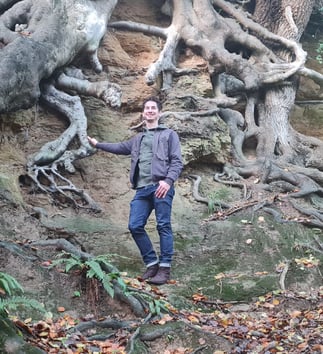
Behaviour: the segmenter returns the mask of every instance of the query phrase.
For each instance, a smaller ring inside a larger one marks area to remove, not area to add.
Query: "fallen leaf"
[[[199,319],[196,317],[192,315],[190,315],[187,317],[189,321],[196,324],[197,323],[199,323]]]
[[[43,266],[48,267],[53,263],[49,260],[45,261],[40,264]]]
[[[290,313],[291,318],[295,318],[300,316],[302,313],[302,312],[298,310],[295,310]]]

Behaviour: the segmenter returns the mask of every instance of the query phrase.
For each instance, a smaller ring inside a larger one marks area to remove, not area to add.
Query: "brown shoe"
[[[159,267],[159,269],[156,275],[148,280],[149,283],[157,285],[161,285],[167,283],[170,278],[170,267]]]
[[[146,280],[150,278],[155,276],[157,273],[159,269],[159,265],[158,264],[154,264],[156,265],[153,265],[149,267],[147,267],[146,271],[144,273],[140,278],[143,280]]]

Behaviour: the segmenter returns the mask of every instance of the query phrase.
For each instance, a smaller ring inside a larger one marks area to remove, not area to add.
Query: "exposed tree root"
[[[201,196],[199,192],[199,188],[201,180],[201,177],[197,175],[191,175],[188,177],[194,180],[192,194],[195,200],[199,202],[204,203],[208,205],[210,204],[211,200],[208,198]],[[212,200],[212,203],[220,208],[222,208],[226,209],[230,208],[230,205],[226,203],[222,202],[218,200]]]
[[[115,108],[121,105],[121,90],[119,86],[108,81],[91,82],[87,80],[80,70],[73,67],[67,67],[80,55],[84,55],[95,72],[102,72],[102,66],[98,59],[97,52],[100,42],[105,33],[108,21],[117,3],[117,0],[63,2],[31,0],[15,1],[10,0],[0,4],[0,13],[1,77],[10,78],[2,80],[0,86],[0,112],[8,112],[18,109],[30,107],[40,100],[67,118],[70,124],[67,130],[55,140],[44,145],[39,152],[29,159],[27,174],[35,184],[35,188],[42,192],[48,193],[62,205],[67,201],[76,208],[85,207],[100,212],[100,208],[85,191],[77,188],[59,172],[59,167],[73,174],[75,170],[73,163],[77,160],[92,155],[94,150],[87,141],[87,119],[79,95],[86,95],[96,97]],[[71,142],[80,144],[75,150],[68,150]],[[62,91],[74,92],[72,96]]]
[[[54,247],[59,250],[62,250],[66,252],[74,255],[82,260],[89,260],[93,258],[91,254],[84,252],[65,239],[55,239],[51,240],[43,240],[32,242],[30,246],[41,247]],[[117,282],[114,283],[115,297],[116,299],[125,303],[128,304],[135,314],[139,316],[143,317],[145,313],[145,306],[143,306],[143,301],[132,295],[125,295],[122,290],[120,286]],[[106,264],[102,264],[102,268],[109,273],[118,273],[118,270],[114,267],[110,267]]]
[[[11,242],[1,241],[0,242],[0,247],[6,249],[12,253],[31,261],[34,261],[38,259],[37,257],[29,254],[21,247],[16,244]]]
[[[323,229],[323,215],[321,207],[313,208],[304,207],[298,204],[292,199],[301,197],[304,195],[297,193],[290,193],[291,189],[295,191],[295,186],[288,184],[278,183],[280,184],[273,183],[274,186],[280,188],[278,194],[271,195],[272,191],[271,184],[257,188],[269,189],[269,196],[261,200],[252,198],[252,191],[255,187],[255,182],[246,180],[243,184],[235,181],[219,180],[218,173],[214,179],[217,182],[240,187],[241,188],[250,190],[249,197],[248,199],[244,198],[238,200],[232,205],[216,200],[211,203],[216,207],[217,205],[220,210],[215,212],[206,220],[209,221],[216,220],[225,218],[233,214],[253,206],[252,213],[262,210],[271,215],[277,223],[300,223],[304,225]],[[192,196],[198,202],[210,205],[211,201],[210,199],[200,195],[199,188],[201,181],[201,177],[196,175],[190,175],[189,178],[193,179]],[[280,204],[281,199],[282,200],[296,210],[298,213],[298,217],[292,217],[287,214],[283,215]],[[289,174],[285,178],[296,183],[296,180],[291,178]]]
[[[57,81],[50,84],[44,84],[42,88],[42,100],[49,106],[60,112],[69,119],[70,124],[68,128],[54,141],[46,143],[34,156],[30,157],[28,164],[28,175],[32,180],[40,191],[50,194],[60,204],[70,203],[76,208],[86,208],[97,212],[101,211],[100,206],[83,190],[76,187],[65,177],[59,172],[59,168],[63,169],[70,173],[74,173],[75,169],[73,163],[77,160],[89,156],[95,152],[88,142],[87,137],[87,119],[79,96],[72,96],[56,88],[56,82],[58,87],[75,91],[81,94],[87,94],[102,99],[113,106],[120,106],[121,102],[121,91],[118,85],[112,84],[106,81],[103,82],[91,83],[83,78],[82,74],[78,69],[71,68],[58,76]],[[77,137],[81,146],[75,150],[68,150],[68,146]]]
[[[206,61],[215,97],[207,98],[194,95],[177,97],[195,108],[190,112],[164,112],[164,118],[171,115],[176,119],[186,122],[212,115],[218,116],[228,125],[232,148],[232,165],[226,164],[223,168],[223,174],[215,175],[215,180],[220,183],[228,184],[242,188],[244,198],[251,198],[252,187],[249,183],[249,195],[247,191],[248,181],[242,182],[241,177],[247,178],[252,177],[259,179],[262,188],[266,191],[277,191],[292,198],[308,199],[312,202],[313,196],[323,197],[323,167],[322,162],[323,144],[320,140],[306,137],[294,131],[288,120],[295,98],[296,87],[294,79],[295,75],[303,75],[311,78],[322,86],[322,74],[305,68],[306,54],[301,47],[299,40],[307,23],[314,3],[306,4],[306,17],[302,8],[292,3],[271,3],[264,1],[257,2],[254,14],[246,12],[248,5],[244,2],[239,5],[224,0],[212,0],[192,1],[181,0],[174,2],[166,2],[162,9],[170,16],[170,25],[164,28],[131,22],[116,22],[109,25],[117,30],[137,31],[154,36],[158,36],[165,40],[164,46],[157,60],[151,64],[146,74],[146,82],[151,85],[161,75],[163,79],[162,89],[169,90],[178,67],[180,46],[187,46]],[[233,207],[218,200],[213,203],[225,209],[224,216],[250,206],[254,206],[261,202],[251,200],[247,202],[241,201]],[[311,218],[299,218],[297,222],[320,227],[322,222],[320,209],[316,207],[310,211]],[[200,195],[198,189],[200,181],[199,176],[190,176],[194,179],[193,194],[195,200],[209,205],[211,200]],[[265,211],[273,216],[277,222],[289,222],[289,218],[276,211],[275,203],[266,207]],[[265,11],[279,12],[281,19],[280,23],[263,24]],[[254,140],[253,157],[248,157],[245,152],[245,145]],[[233,91],[226,83],[230,81],[233,86]],[[203,21],[196,15],[203,14]],[[229,80],[224,79],[224,73]]]

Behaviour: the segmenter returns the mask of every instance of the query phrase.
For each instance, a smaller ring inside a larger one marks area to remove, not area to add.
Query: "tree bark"
[[[118,85],[106,81],[91,83],[85,79],[80,71],[69,67],[78,56],[86,56],[94,71],[99,73],[103,68],[97,57],[97,51],[100,42],[106,31],[107,24],[118,0],[92,0],[78,1],[68,0],[63,1],[49,0],[17,0],[15,1],[1,1],[0,9],[0,113],[13,111],[30,107],[40,100],[63,114],[69,121],[70,127],[57,139],[44,145],[38,153],[29,158],[28,169],[28,175],[40,190],[53,194],[61,194],[76,207],[86,206],[97,211],[101,208],[83,191],[77,188],[58,172],[58,167],[62,166],[70,173],[74,172],[73,161],[95,153],[87,141],[87,119],[80,98],[64,92],[68,90],[79,94],[97,97],[113,107],[121,106],[121,91]],[[81,146],[77,149],[69,152],[68,145],[77,136]],[[49,187],[41,184],[39,176],[45,177],[49,183]],[[63,184],[59,185],[55,181],[57,177]],[[76,199],[82,199],[81,204]]]

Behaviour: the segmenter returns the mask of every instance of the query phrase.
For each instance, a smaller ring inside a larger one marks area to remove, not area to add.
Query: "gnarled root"
[[[73,90],[81,94],[90,95],[99,98],[114,107],[119,107],[121,103],[121,90],[118,85],[111,83],[107,81],[92,83],[85,79],[80,70],[70,68],[58,75],[56,82],[46,83],[42,85],[42,100],[48,105],[68,118],[70,125],[56,140],[47,143],[35,154],[29,158],[27,173],[39,190],[51,194],[62,206],[66,203],[72,203],[73,207],[84,208],[88,208],[97,212],[102,210],[85,191],[74,186],[60,171],[60,169],[71,173],[75,172],[74,162],[95,153],[95,149],[92,148],[87,139],[87,120],[81,100],[79,96],[72,96],[62,91],[57,88]],[[68,150],[68,146],[77,136],[79,143],[79,147],[73,150]]]

